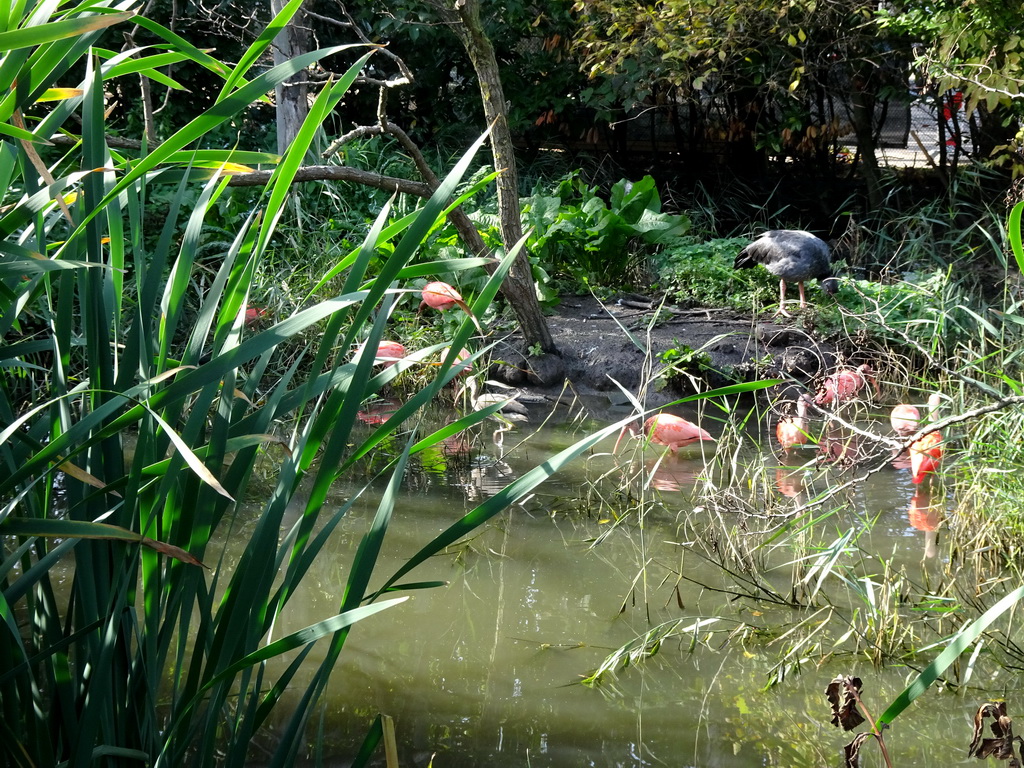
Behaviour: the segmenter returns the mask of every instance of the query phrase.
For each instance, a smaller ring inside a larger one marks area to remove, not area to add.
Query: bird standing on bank
[[[838,287],[837,281],[832,275],[830,249],[826,242],[809,232],[801,230],[769,230],[742,250],[735,258],[734,269],[751,268],[760,263],[772,274],[780,279],[780,300],[778,313],[787,316],[791,314],[785,310],[786,281],[798,283],[801,310],[806,306],[804,282],[811,279],[818,279],[823,290],[830,295],[835,293]]]

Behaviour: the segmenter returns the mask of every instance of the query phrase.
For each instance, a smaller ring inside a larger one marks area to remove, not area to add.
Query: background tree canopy
[[[709,0],[668,0],[642,4],[626,0],[554,1],[545,4],[482,2],[482,18],[501,70],[510,126],[522,152],[544,146],[610,153],[625,166],[656,174],[683,167],[702,173],[717,166],[750,181],[799,166],[800,172],[838,181],[856,176],[863,184],[869,210],[881,205],[880,179],[874,156],[886,110],[906,109],[912,94],[937,100],[953,88],[963,93],[973,157],[1011,167],[1021,164],[1019,127],[1022,47],[1015,8],[1000,2],[879,4],[865,0],[797,0],[782,5],[764,0],[743,0],[725,5]],[[482,129],[484,121],[474,68],[446,18],[442,0],[356,1],[315,0],[303,6],[315,47],[364,39],[381,44],[408,66],[413,82],[388,91],[387,113],[419,142],[448,153]],[[270,13],[262,6],[188,4],[187,10],[159,1],[152,6],[157,17],[233,61]],[[174,121],[211,103],[216,94],[198,66],[185,61],[166,70],[190,92],[158,94],[157,121]],[[377,121],[378,88],[356,86],[325,126],[337,133]],[[224,129],[227,143],[240,133],[269,148],[272,106],[264,104]],[[138,136],[137,84],[125,79],[117,84],[126,131]],[[350,64],[336,55],[307,71],[314,87]],[[383,79],[396,76],[393,58],[373,57],[366,75]],[[839,150],[845,142],[861,149],[852,167]]]

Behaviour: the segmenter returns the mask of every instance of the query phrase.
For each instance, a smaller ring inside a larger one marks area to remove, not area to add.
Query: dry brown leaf
[[[852,741],[844,747],[844,768],[860,768],[860,753],[861,747],[866,740],[874,735],[870,732],[861,732],[856,735],[853,741]]]
[[[1011,766],[1019,765],[1014,752],[1013,746],[1014,738],[1012,728],[1012,719],[1008,716],[1006,702],[989,702],[980,706],[975,716],[972,741],[969,746],[968,756],[973,756],[983,759],[992,756],[999,760],[1009,760]],[[983,738],[985,718],[993,718],[990,727],[994,738]]]
[[[860,678],[845,676],[838,676],[826,687],[826,692],[832,711],[831,723],[848,731],[860,725],[865,719],[857,707],[857,701],[862,685]]]
[[[91,474],[69,461],[63,460],[58,456],[57,469],[67,475],[81,482],[102,490],[107,488],[107,484],[97,478]],[[120,498],[120,494],[112,490],[107,490],[110,494]]]
[[[179,560],[187,564],[199,566],[208,569],[208,567],[197,558],[182,548],[149,538],[143,537],[142,543],[160,553]]]

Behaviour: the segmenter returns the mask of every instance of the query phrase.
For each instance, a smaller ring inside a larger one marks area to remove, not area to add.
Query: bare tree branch
[[[353,182],[392,192],[400,192],[428,199],[434,192],[428,184],[370,172],[346,166],[324,165],[320,166],[306,166],[296,171],[294,182],[300,182],[324,180]],[[269,170],[233,174],[228,186],[255,186],[267,184],[274,172]]]

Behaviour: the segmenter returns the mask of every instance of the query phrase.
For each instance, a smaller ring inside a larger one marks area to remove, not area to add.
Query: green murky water
[[[649,447],[642,453],[651,504],[615,523],[613,479],[592,489],[594,480],[614,466],[609,443],[461,544],[417,569],[408,580],[444,580],[447,587],[415,592],[409,601],[355,626],[326,694],[323,750],[329,764],[345,765],[378,712],[394,717],[402,766],[470,766],[841,766],[843,745],[852,737],[831,726],[823,689],[836,674],[853,673],[864,679],[864,699],[877,716],[916,671],[893,661],[883,670],[869,664],[870,650],[827,658],[845,620],[853,632],[864,632],[867,600],[899,602],[900,595],[887,595],[884,566],[870,555],[891,560],[907,584],[939,584],[946,555],[938,526],[948,501],[916,498],[906,470],[887,469],[842,494],[851,506],[815,527],[814,542],[827,544],[854,530],[860,537],[851,543],[869,556],[846,552],[848,582],[829,576],[822,585],[833,608],[820,597],[813,608],[795,608],[734,597],[749,588],[734,561],[736,579],[708,559],[721,526],[705,525],[700,514],[730,516],[727,502],[714,511],[691,513],[694,483],[707,461],[698,448],[658,462],[663,449]],[[517,446],[530,427],[506,434],[498,447],[489,427],[424,459],[406,479],[403,497],[396,508],[379,572],[381,581],[424,544],[488,496],[549,455],[587,433],[578,427],[548,426]],[[886,736],[896,766],[966,765],[974,710],[990,696],[1017,699],[1018,680],[987,661],[984,653],[977,658],[973,681],[959,695],[932,688],[900,718]],[[277,631],[279,636],[336,613],[354,549],[378,502],[370,495],[343,523],[305,582],[305,590]],[[592,688],[579,684],[612,650],[665,621],[689,623],[714,618],[698,636],[688,633],[665,640],[657,654]],[[843,481],[782,470],[765,447],[764,508],[780,516],[824,485]],[[769,571],[763,582],[788,596],[793,582],[792,548],[758,550]],[[864,766],[883,764],[872,744],[866,744]],[[749,526],[767,528],[774,523],[748,514]],[[939,651],[933,649],[913,661],[917,670]],[[830,634],[809,631],[829,620]],[[740,463],[763,461],[740,453]],[[852,647],[848,637],[835,650]]]

